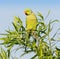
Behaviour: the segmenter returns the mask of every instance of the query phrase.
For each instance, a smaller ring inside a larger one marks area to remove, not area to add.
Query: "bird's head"
[[[32,11],[31,9],[27,9],[24,11],[25,15],[29,15],[33,12]]]

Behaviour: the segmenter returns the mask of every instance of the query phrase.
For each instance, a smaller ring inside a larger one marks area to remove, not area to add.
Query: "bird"
[[[32,35],[31,34],[31,33],[35,34],[34,33],[37,27],[37,18],[33,11],[30,9],[25,9],[24,12],[26,16],[26,31],[30,34],[28,36]]]
[[[26,18],[26,30],[34,30],[32,31],[36,30],[37,22],[37,17],[36,16],[31,9],[25,9],[24,14],[25,12]]]

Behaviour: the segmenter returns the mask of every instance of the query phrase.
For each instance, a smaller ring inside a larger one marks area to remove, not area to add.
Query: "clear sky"
[[[11,28],[12,28],[12,26],[11,22],[13,21],[13,17],[15,16],[19,16],[22,20],[25,26],[25,20],[24,9],[28,8],[32,9],[36,14],[38,10],[39,11],[40,11],[45,17],[49,9],[50,11],[51,9],[51,13],[49,17],[52,19],[59,19],[60,21],[60,0],[0,0],[0,33],[5,31],[6,29]],[[23,59],[27,58],[25,57],[23,58],[21,59]],[[21,53],[20,51],[19,53]],[[29,57],[29,56],[28,55],[28,57]]]

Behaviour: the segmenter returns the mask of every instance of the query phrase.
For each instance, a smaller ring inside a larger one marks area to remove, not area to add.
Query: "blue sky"
[[[0,33],[3,32],[5,32],[6,29],[11,28],[12,30],[12,26],[11,22],[13,21],[13,17],[15,16],[19,16],[22,20],[25,26],[25,20],[24,9],[28,8],[32,9],[36,14],[38,10],[39,11],[40,11],[45,17],[48,11],[48,10],[52,10],[51,11],[49,18],[54,19],[59,19],[60,21],[60,0],[0,0]],[[26,57],[22,58],[25,59],[25,58]],[[29,56],[28,55],[28,57],[29,57]]]
[[[51,19],[52,17],[55,18],[60,19],[60,11],[59,13],[60,9],[59,7],[60,5],[60,0],[35,0],[37,1],[33,0],[0,0],[0,26],[1,24],[0,29],[1,27],[0,31],[5,31],[3,30],[5,29],[9,27],[11,22],[13,21],[13,18],[16,14],[16,16],[20,16],[23,22],[25,22],[25,21],[24,17],[25,19],[24,10],[26,8],[30,8],[35,12],[39,11],[43,13],[44,16],[47,14],[48,10],[51,10]],[[8,26],[7,27],[7,25],[8,25]],[[4,28],[4,29],[3,29],[3,28]]]

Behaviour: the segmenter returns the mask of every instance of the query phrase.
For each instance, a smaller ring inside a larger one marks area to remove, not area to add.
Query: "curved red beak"
[[[27,15],[27,14],[24,10],[25,15]]]

